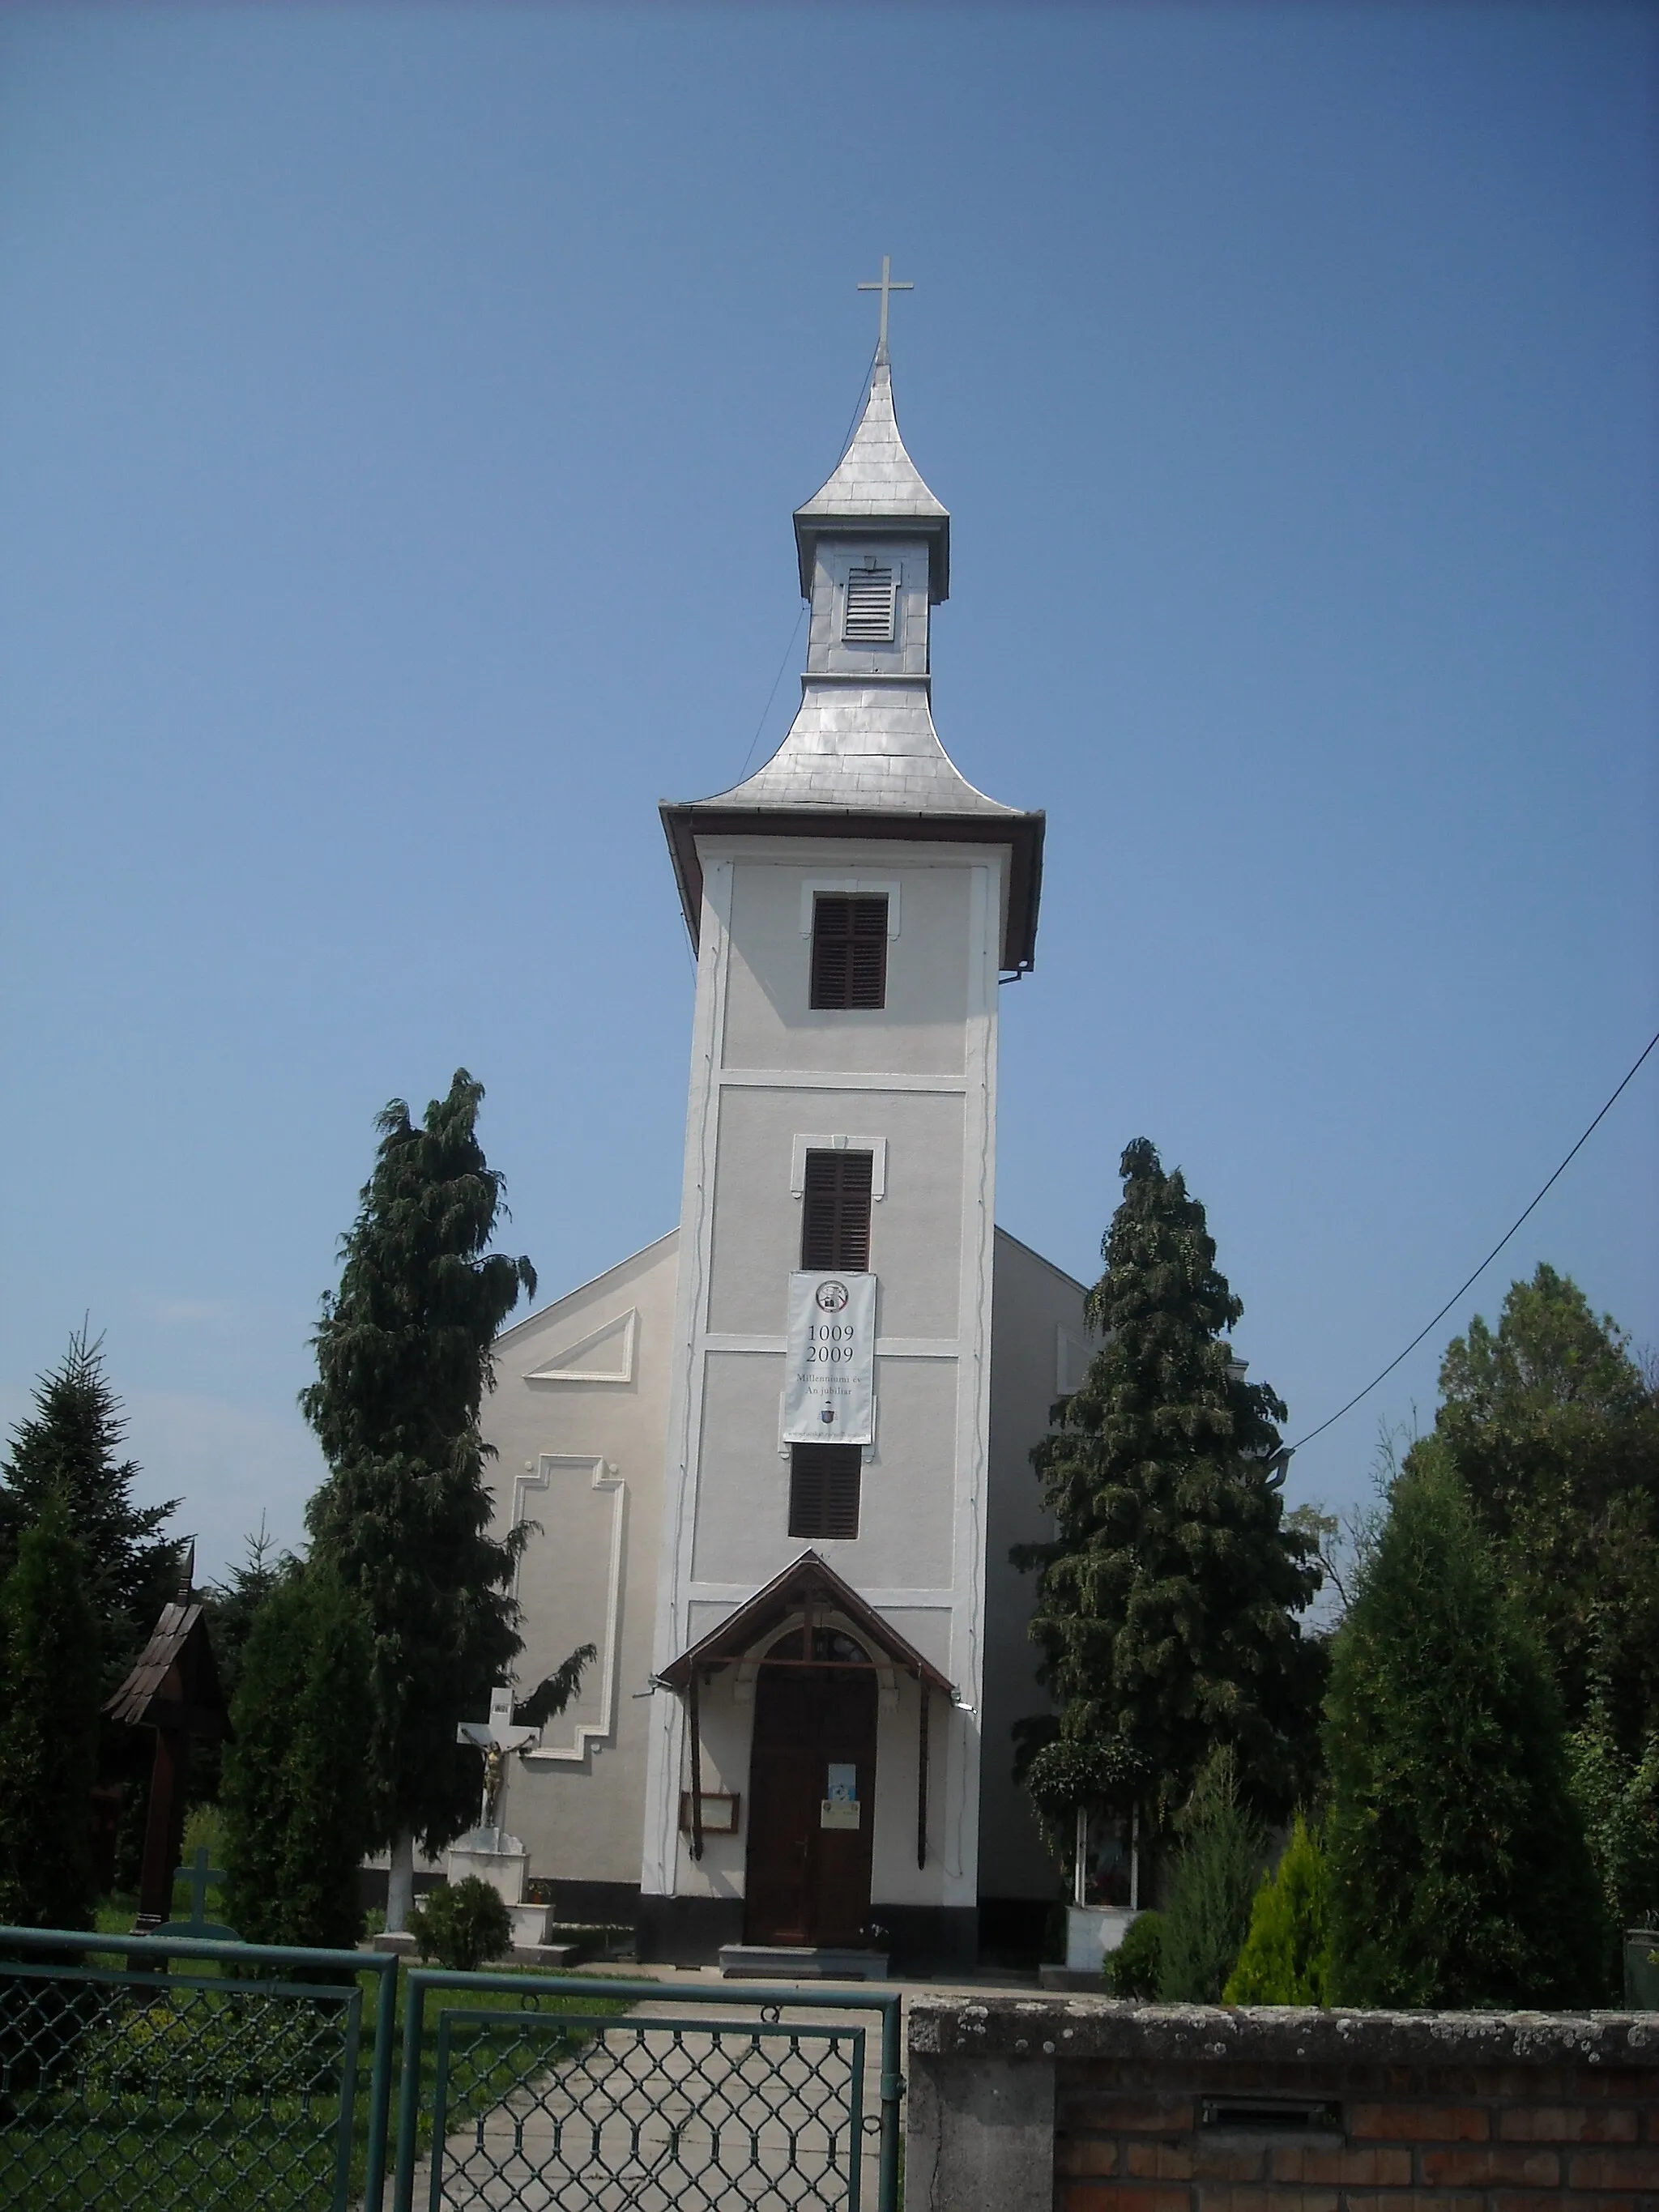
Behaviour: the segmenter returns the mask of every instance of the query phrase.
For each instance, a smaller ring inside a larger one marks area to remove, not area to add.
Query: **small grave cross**
[[[179,1867],[176,1878],[187,1881],[191,1896],[190,1925],[204,1925],[207,1893],[210,1887],[222,1883],[226,1879],[224,1870],[209,1866],[209,1853],[205,1846],[198,1846],[191,1868]]]
[[[878,353],[882,359],[886,359],[889,323],[890,295],[895,290],[915,289],[914,283],[890,279],[890,257],[884,256],[880,281],[861,282],[857,286],[858,290],[879,292],[881,298]]]
[[[483,1751],[484,1762],[483,1788],[479,1823],[481,1829],[494,1829],[497,1825],[495,1817],[506,1757],[513,1752],[521,1752],[539,1741],[540,1729],[514,1723],[513,1717],[514,1700],[512,1686],[501,1684],[492,1688],[489,1719],[483,1723],[463,1721],[457,1725],[457,1741],[472,1745]]]
[[[236,1931],[225,1924],[210,1922],[206,1917],[206,1901],[210,1888],[226,1881],[225,1870],[210,1865],[207,1847],[198,1846],[192,1865],[176,1868],[174,1880],[186,1883],[191,1899],[189,1917],[184,1921],[171,1920],[153,1932],[159,1934],[235,1941],[241,1940]]]

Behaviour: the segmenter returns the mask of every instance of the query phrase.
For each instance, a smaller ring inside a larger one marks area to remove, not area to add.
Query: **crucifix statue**
[[[492,1690],[489,1718],[484,1723],[460,1722],[457,1729],[457,1741],[473,1745],[483,1753],[483,1785],[478,1827],[492,1832],[500,1826],[497,1816],[507,1758],[514,1752],[521,1752],[539,1741],[540,1729],[514,1723],[514,1695],[510,1685],[496,1685]]]
[[[879,292],[881,298],[877,356],[881,362],[887,360],[890,300],[890,293],[896,290],[915,289],[913,282],[890,279],[890,257],[884,256],[881,277],[878,282],[860,282],[858,290]]]

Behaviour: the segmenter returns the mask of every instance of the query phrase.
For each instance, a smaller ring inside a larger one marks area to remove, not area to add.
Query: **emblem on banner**
[[[836,1313],[844,1310],[848,1304],[849,1294],[846,1285],[837,1280],[828,1280],[820,1284],[815,1294],[817,1307],[827,1313]]]

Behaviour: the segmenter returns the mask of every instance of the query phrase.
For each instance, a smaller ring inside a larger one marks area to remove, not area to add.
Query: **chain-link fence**
[[[404,1969],[388,1955],[278,1949],[228,1942],[0,1929],[0,2209],[52,2212],[380,2212],[387,2174],[392,2079],[398,2073],[395,2212],[897,2212],[900,1999],[896,1992],[663,1984],[533,1973],[464,1974]],[[406,1993],[400,2029],[395,2003],[400,1978]]]
[[[131,2212],[342,2212],[352,2201],[376,2203],[383,2185],[395,1960],[172,1938],[112,1938],[52,1931],[0,1930],[0,2207]],[[375,1992],[371,2034],[363,2036],[365,1990]]]

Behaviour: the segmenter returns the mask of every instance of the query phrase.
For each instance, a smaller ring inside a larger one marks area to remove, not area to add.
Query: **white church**
[[[775,756],[735,789],[660,810],[696,965],[682,1201],[676,1229],[502,1334],[486,1419],[498,1527],[534,1522],[519,1572],[527,1686],[585,1642],[598,1649],[578,1699],[510,1769],[501,1811],[561,1918],[634,1923],[641,1960],[827,1970],[851,1951],[935,1968],[971,1964],[980,1946],[1035,1939],[1057,1881],[1012,1772],[1013,1722],[1042,1707],[1027,1628],[1032,1584],[1007,1564],[1010,1546],[1049,1534],[1029,1453],[1087,1361],[1082,1285],[994,1224],[999,984],[1033,965],[1045,819],[981,795],[953,767],[931,718],[932,615],[950,592],[950,516],[912,464],[896,423],[884,331],[863,413],[840,465],[793,519],[810,632],[799,710]]]

